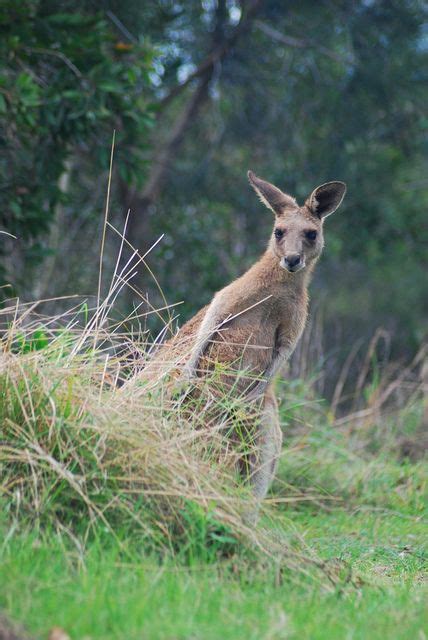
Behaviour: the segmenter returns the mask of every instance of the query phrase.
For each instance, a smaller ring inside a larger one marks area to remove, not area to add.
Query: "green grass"
[[[0,606],[14,618],[24,622],[33,633],[45,638],[50,627],[58,625],[67,630],[75,640],[82,638],[141,639],[243,638],[374,639],[403,639],[424,638],[423,631],[428,623],[424,598],[428,596],[423,577],[423,547],[426,529],[420,520],[401,515],[371,511],[351,513],[339,508],[327,513],[307,508],[299,511],[286,511],[284,518],[291,519],[321,556],[332,561],[332,567],[346,574],[351,568],[354,574],[353,584],[329,591],[310,579],[295,579],[286,571],[281,578],[271,565],[261,566],[233,558],[217,563],[196,563],[190,566],[167,560],[161,562],[136,551],[132,561],[124,560],[121,553],[105,539],[90,543],[83,555],[57,534],[17,534],[3,546],[0,567]]]
[[[198,406],[190,415],[167,401],[163,382],[149,392],[138,380],[119,389],[111,382],[122,362],[94,348],[94,334],[52,332],[41,344],[36,323],[29,331],[30,339],[12,330],[0,359],[0,612],[23,624],[35,638],[46,639],[50,628],[60,625],[75,640],[203,640],[217,639],[424,640],[428,634],[426,553],[427,535],[426,511],[427,463],[403,461],[398,444],[401,436],[417,438],[422,420],[422,404],[416,392],[401,409],[384,415],[377,409],[362,425],[355,421],[340,428],[304,382],[283,386],[282,422],[287,437],[276,480],[259,525],[249,528],[242,517],[250,499],[248,490],[237,485],[233,470],[236,454],[220,436],[220,432],[206,426]],[[111,335],[101,336],[109,348]],[[31,341],[31,330],[39,342]]]
[[[46,531],[13,531],[2,547],[0,563],[0,607],[16,620],[25,621],[27,628],[38,637],[44,638],[52,626],[59,625],[68,631],[73,639],[138,639],[169,640],[262,638],[308,640],[425,639],[428,627],[427,607],[428,587],[426,567],[427,524],[424,518],[425,465],[352,455],[352,463],[338,464],[347,451],[339,433],[335,436],[336,446],[332,447],[331,434],[329,450],[319,446],[320,438],[315,436],[307,449],[284,456],[273,496],[285,493],[284,478],[290,481],[289,492],[295,494],[313,486],[313,474],[318,470],[318,491],[323,499],[277,507],[280,515],[274,526],[296,530],[326,564],[327,569],[337,580],[336,586],[317,581],[313,575],[302,576],[239,551],[228,558],[216,561],[166,556],[149,555],[134,542],[123,551],[102,528],[83,550],[65,535]],[[331,503],[326,496],[338,498]],[[324,427],[324,438],[330,429]]]

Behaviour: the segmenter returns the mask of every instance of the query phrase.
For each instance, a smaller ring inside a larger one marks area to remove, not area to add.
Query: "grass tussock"
[[[264,504],[259,526],[249,526],[247,516],[257,508],[249,488],[238,479],[237,464],[244,447],[249,455],[252,445],[245,428],[246,407],[231,395],[211,393],[215,380],[206,381],[195,398],[172,394],[168,373],[175,363],[168,363],[164,374],[147,378],[140,375],[153,349],[144,333],[137,337],[121,333],[124,325],[109,323],[104,310],[90,313],[85,305],[63,316],[42,318],[30,307],[4,309],[0,359],[0,495],[9,519],[58,530],[83,543],[103,531],[122,548],[135,543],[147,552],[196,559],[214,559],[252,550],[293,570],[306,571],[308,566],[318,568],[332,580],[330,572],[290,521],[285,527],[277,505],[297,508],[308,503],[329,509],[341,503],[357,509],[362,504],[380,507],[379,494],[383,494],[382,507],[394,509],[412,498],[411,512],[423,510],[420,488],[425,484],[422,464],[412,466],[408,474],[400,463],[392,469],[387,460],[392,455],[399,459],[398,441],[405,435],[415,437],[424,418],[421,385],[415,383],[403,404],[403,372],[398,385],[385,376],[368,379],[364,389],[365,405],[353,405],[351,414],[338,416],[318,400],[311,386],[300,381],[287,382],[279,391],[283,399],[280,416],[287,440],[273,494]],[[391,484],[400,488],[390,493]],[[420,354],[415,361],[418,365],[423,358]]]
[[[215,558],[247,550],[280,559],[287,566],[303,570],[306,562],[316,567],[317,561],[293,529],[280,534],[278,529],[248,526],[246,515],[257,508],[249,488],[238,479],[237,463],[245,438],[231,445],[231,431],[236,432],[243,406],[237,401],[224,396],[216,400],[209,392],[209,383],[196,399],[184,402],[170,393],[168,375],[144,382],[139,374],[149,349],[148,345],[114,330],[102,330],[87,320],[87,309],[79,309],[71,315],[54,318],[32,317],[25,308],[14,312],[13,322],[8,322],[12,309],[5,309],[0,358],[0,492],[9,517],[43,527],[47,525],[81,540],[87,540],[102,528],[120,545],[133,541],[149,552],[178,555],[188,558]],[[266,506],[265,520],[273,517]],[[78,328],[82,319],[87,321],[82,329]],[[213,401],[219,404],[213,412]]]

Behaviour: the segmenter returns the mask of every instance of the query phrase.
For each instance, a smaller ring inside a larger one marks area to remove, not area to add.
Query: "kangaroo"
[[[323,220],[339,207],[346,193],[346,185],[340,181],[329,182],[316,188],[301,207],[294,198],[249,171],[248,179],[262,203],[272,211],[275,217],[273,231],[264,254],[247,272],[215,294],[210,304],[203,308],[180,329],[176,336],[161,348],[162,358],[176,356],[182,371],[181,379],[188,382],[204,375],[213,361],[251,374],[252,378],[238,377],[233,390],[242,395],[246,403],[260,403],[257,424],[257,459],[252,465],[250,478],[254,495],[259,501],[265,497],[275,473],[282,442],[277,405],[272,382],[273,378],[293,352],[305,326],[308,310],[308,284],[315,265],[323,249]]]

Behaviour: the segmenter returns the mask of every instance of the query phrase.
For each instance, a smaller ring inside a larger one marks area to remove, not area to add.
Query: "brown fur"
[[[305,327],[308,309],[308,285],[311,274],[323,247],[323,220],[339,206],[345,194],[346,186],[338,182],[328,183],[314,190],[302,207],[293,198],[249,172],[249,180],[262,202],[275,213],[274,230],[265,253],[246,273],[217,293],[211,302],[186,323],[174,337],[161,348],[149,367],[152,374],[167,361],[183,373],[184,380],[204,375],[215,363],[225,364],[231,372],[225,376],[225,383],[234,383],[233,371],[247,372],[248,376],[241,376],[233,391],[244,396],[250,402],[255,399],[262,398],[259,416],[259,458],[253,472],[254,492],[260,498],[264,497],[273,475],[280,448],[280,433],[275,398],[270,384],[274,376],[293,351]],[[316,239],[310,239],[309,233],[316,233]]]

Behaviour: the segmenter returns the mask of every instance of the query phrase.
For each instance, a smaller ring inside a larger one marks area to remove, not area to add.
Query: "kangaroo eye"
[[[284,230],[278,228],[274,230],[274,234],[277,239],[278,239],[282,238],[284,234]]]
[[[310,230],[305,233],[306,238],[311,241],[313,241],[316,239],[317,235],[317,231],[313,230]]]

